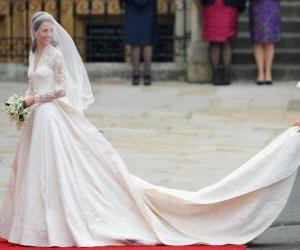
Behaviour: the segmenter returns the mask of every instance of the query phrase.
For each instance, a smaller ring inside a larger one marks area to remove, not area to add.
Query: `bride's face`
[[[43,22],[40,26],[36,34],[37,43],[43,46],[46,46],[50,44],[50,43],[53,39],[53,24],[49,22]]]

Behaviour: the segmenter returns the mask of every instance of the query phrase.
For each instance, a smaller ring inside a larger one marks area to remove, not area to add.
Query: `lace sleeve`
[[[48,102],[66,95],[66,89],[65,78],[66,80],[65,73],[65,65],[63,55],[59,53],[55,56],[54,61],[53,67],[54,77],[54,90],[43,94],[35,95],[35,102],[43,103],[44,102]]]

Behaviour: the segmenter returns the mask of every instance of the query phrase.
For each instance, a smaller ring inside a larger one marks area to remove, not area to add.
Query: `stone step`
[[[132,69],[131,64],[127,63],[87,63],[85,64],[91,80],[106,79],[131,79]],[[184,63],[160,63],[154,62],[151,67],[153,72],[153,80],[160,80],[164,81],[171,80],[184,80],[186,76],[186,71]],[[141,66],[141,72],[144,70]]]
[[[296,0],[296,1],[287,0],[285,1],[281,1],[281,13],[282,17],[286,16],[291,17],[299,17],[300,3],[300,1]],[[248,17],[249,12],[249,8],[247,8],[241,15],[241,17]]]
[[[93,81],[104,81],[108,83],[110,82],[114,83],[126,79],[130,82],[132,68],[130,64],[122,63],[85,63],[90,79]],[[170,81],[168,80],[182,81],[186,80],[185,65],[182,63],[153,63],[152,68],[153,81]],[[0,69],[0,81],[10,81],[27,82],[27,66],[20,64],[1,64]],[[286,64],[274,64],[273,70],[274,80],[293,80],[295,81],[300,80],[300,64],[294,64],[290,65]],[[246,80],[253,80],[256,76],[256,67],[253,60],[253,63],[245,64],[232,64],[232,78],[239,81]]]
[[[298,11],[299,14],[298,17],[290,17],[288,16],[282,17],[282,21],[281,28],[283,32],[290,33],[294,33],[298,30],[300,30],[300,8]],[[250,28],[248,18],[242,17],[244,18],[240,18],[239,23],[238,31],[241,32],[248,32]]]
[[[85,63],[88,74],[91,81],[96,81],[105,79],[109,79],[113,82],[117,80],[127,79],[129,82],[131,78],[132,67],[130,63]],[[169,81],[167,80],[184,81],[186,78],[186,67],[184,63],[152,63],[153,80],[158,81]],[[0,63],[0,81],[8,81],[27,82],[27,72],[28,66],[23,64],[7,63]],[[142,66],[141,71],[142,73]]]
[[[287,0],[289,1],[282,1],[281,4],[281,15],[284,16],[295,17],[299,17],[300,5],[300,1],[293,1]]]
[[[295,83],[300,80],[300,64],[287,65],[283,64],[278,64],[273,66],[273,80],[276,81],[280,80],[281,81],[295,81]],[[251,80],[255,81],[256,77],[256,67],[254,64],[244,65],[240,65],[242,64],[238,65],[232,65],[232,77],[233,79],[238,81],[245,80]]]
[[[281,49],[288,48],[292,48],[299,49],[300,47],[300,32],[296,33],[290,33],[282,32],[282,38],[276,45],[277,48],[283,48]],[[252,43],[250,39],[250,35],[249,32],[241,32],[238,34],[238,38],[235,40],[234,45],[235,48],[241,48],[239,49],[246,48],[250,48],[252,47]]]
[[[277,49],[275,53],[274,62],[274,64],[300,64],[300,49]],[[233,55],[233,64],[252,64],[255,62],[254,59],[253,51],[250,49],[235,49]]]

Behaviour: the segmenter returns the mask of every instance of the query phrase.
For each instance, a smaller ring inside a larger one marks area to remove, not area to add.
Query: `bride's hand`
[[[34,103],[34,96],[27,96],[27,98],[26,96],[24,100],[27,108],[28,107],[29,107],[33,105]]]
[[[298,131],[299,133],[300,131],[300,119],[299,119],[295,121],[294,126],[297,126],[299,128]]]

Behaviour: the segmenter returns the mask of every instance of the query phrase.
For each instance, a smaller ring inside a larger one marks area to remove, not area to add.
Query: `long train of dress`
[[[117,152],[96,129],[79,113],[70,111],[64,103],[58,100],[35,107],[27,126],[23,128],[17,155],[12,167],[12,172],[0,222],[0,235],[12,242],[26,245],[43,246],[89,246],[133,244],[158,244],[177,245],[200,244],[241,244],[250,241],[266,229],[276,218],[283,208],[290,193],[300,161],[300,135],[295,128],[290,128],[255,156],[216,184],[208,186],[196,192],[190,192],[161,187],[150,184],[129,173]]]

